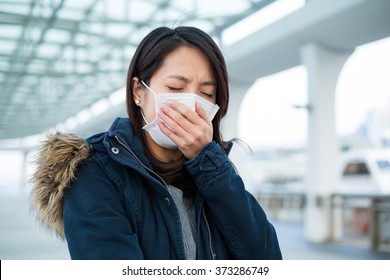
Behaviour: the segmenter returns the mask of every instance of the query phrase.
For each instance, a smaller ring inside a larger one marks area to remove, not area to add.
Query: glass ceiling
[[[109,0],[14,0],[0,1],[0,139],[18,138],[40,133],[60,123],[109,95],[125,85],[128,66],[136,47],[142,38],[153,29],[163,25],[167,26],[190,25],[198,27],[209,33],[218,41],[224,29],[266,6],[276,0]]]

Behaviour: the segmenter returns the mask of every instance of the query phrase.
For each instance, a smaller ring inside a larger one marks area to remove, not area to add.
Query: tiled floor
[[[315,244],[307,241],[304,237],[303,229],[302,225],[298,223],[280,222],[275,222],[274,220],[273,224],[278,234],[279,241],[283,256],[284,259],[299,260],[390,260],[390,252],[374,251],[362,246],[354,245],[356,246],[339,243]]]
[[[0,259],[18,260],[23,259],[31,260],[36,259],[42,260],[51,259],[70,259],[66,243],[56,238],[47,232],[35,222],[34,218],[29,211],[28,196],[10,195],[8,196],[0,196]]]

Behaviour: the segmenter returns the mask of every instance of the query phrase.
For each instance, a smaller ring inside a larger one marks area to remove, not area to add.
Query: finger
[[[174,133],[178,135],[183,135],[188,132],[187,131],[191,130],[190,122],[186,119],[186,117],[173,111],[168,112],[170,113],[164,113],[167,111],[161,109],[158,115],[163,124],[170,130]]]
[[[169,131],[165,130],[161,130],[179,146],[182,144],[183,146],[187,143],[193,143],[194,141],[198,141],[203,138],[203,136],[208,134],[209,127],[198,115],[197,118],[201,121],[200,124],[194,124],[189,121],[186,117],[171,108],[163,109],[159,112],[159,116],[162,123]],[[170,117],[164,112],[166,111],[171,111]],[[196,115],[192,110],[189,111]],[[172,117],[173,114],[176,117]]]
[[[165,105],[160,107],[159,117],[163,122],[167,129],[173,130],[173,135],[171,131],[164,130],[163,132],[173,141],[180,147],[184,148],[189,145],[194,145],[195,142],[199,143],[208,142],[212,139],[212,124],[207,120],[207,116],[202,109],[198,108],[198,110],[207,121],[203,120],[199,115],[188,107],[182,104],[176,103],[172,103],[173,108],[170,106]]]
[[[194,118],[199,118],[196,113],[186,106],[181,104],[176,104],[179,106],[172,107],[168,105],[161,105],[159,115],[162,120],[178,134],[181,134],[185,131],[191,131],[194,125],[198,125],[199,121]]]
[[[173,131],[169,128],[168,127],[163,121],[159,120],[157,123],[157,124],[162,132],[166,135],[179,147],[182,145],[182,139]]]
[[[183,104],[173,101],[165,104],[169,107],[167,108],[165,107],[166,113],[169,115],[169,112],[173,112],[174,111],[169,111],[169,108],[182,115],[185,116],[186,119],[192,123],[197,124],[199,124],[199,117],[197,113],[187,106]],[[178,115],[173,115],[172,117],[175,119]]]

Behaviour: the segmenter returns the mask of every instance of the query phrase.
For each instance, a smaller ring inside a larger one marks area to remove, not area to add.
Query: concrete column
[[[221,129],[224,141],[234,138],[238,137],[238,126],[239,112],[243,98],[249,89],[254,83],[234,82],[230,82],[230,88],[229,105],[227,114],[222,121],[221,125]]]
[[[223,138],[225,141],[233,139],[238,137],[238,129],[239,113],[243,99],[248,90],[253,83],[246,83],[230,82],[230,87],[229,106],[227,114],[222,121],[221,126],[221,130]],[[229,155],[229,157],[233,163],[236,167],[238,171],[245,183],[246,183],[245,172],[245,167],[242,163],[243,158],[248,155],[247,150],[235,144]]]
[[[335,92],[338,78],[341,70],[345,62],[353,51],[347,51],[330,48],[319,44],[315,42],[310,42],[303,45],[300,50],[301,58],[302,63],[306,66],[308,75],[308,91],[309,113],[307,156],[308,173],[307,177],[306,186],[307,202],[304,223],[305,236],[310,241],[319,243],[328,241],[332,239],[333,227],[330,198],[330,194],[336,189],[339,184],[339,162],[338,158],[339,150],[339,144],[337,139],[335,117]]]

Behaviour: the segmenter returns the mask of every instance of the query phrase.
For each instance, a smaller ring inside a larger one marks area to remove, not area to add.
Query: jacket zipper
[[[208,232],[209,242],[209,248],[212,258],[212,260],[215,260],[216,259],[216,255],[213,249],[211,233],[210,227],[207,219],[205,214],[204,207],[202,208],[202,212],[204,219],[205,220]]]
[[[121,145],[132,154],[137,161],[138,161],[140,165],[153,174],[161,181],[168,191],[168,186],[164,180],[163,181],[162,177],[152,170],[142,163],[142,162],[129,147],[122,142],[117,135],[114,135],[115,138],[117,142]],[[208,232],[209,242],[209,249],[213,260],[215,260],[216,255],[214,252],[212,244],[211,232],[209,224],[205,214],[204,208],[202,208],[203,217],[204,217],[206,224]]]
[[[142,163],[142,162],[129,147],[122,142],[121,141],[117,135],[114,135],[115,138],[117,142],[123,146],[126,150],[130,152],[139,163],[139,164],[147,170],[158,178],[163,184],[166,188],[168,191],[168,186],[161,176],[159,175],[155,172]]]
[[[165,187],[168,193],[169,193],[169,188],[167,184],[160,175],[155,172],[151,169],[149,168],[144,164],[142,162],[129,147],[122,142],[117,135],[114,135],[115,138],[118,143],[123,146],[126,150],[130,152],[138,162],[138,163],[152,174],[158,178],[163,184]]]

